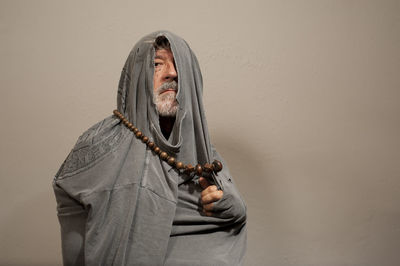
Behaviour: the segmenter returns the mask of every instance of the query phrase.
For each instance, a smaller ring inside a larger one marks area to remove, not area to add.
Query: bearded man
[[[246,206],[235,186],[225,162],[211,145],[202,100],[202,78],[197,59],[185,41],[179,37],[167,31],[158,31],[144,37],[133,47],[123,68],[118,88],[117,107],[113,115],[96,124],[82,134],[55,176],[53,184],[57,202],[57,212],[61,228],[63,263],[69,265],[242,265],[246,246]]]

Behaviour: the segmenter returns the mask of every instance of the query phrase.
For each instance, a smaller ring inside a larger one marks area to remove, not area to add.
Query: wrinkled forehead
[[[171,49],[156,49],[154,56],[154,59],[169,60],[169,59],[174,60],[174,57],[172,53]]]

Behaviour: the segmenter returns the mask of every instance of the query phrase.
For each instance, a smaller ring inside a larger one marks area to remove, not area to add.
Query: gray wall
[[[161,1],[34,1],[0,1],[0,123],[1,127],[0,154],[0,265],[57,265],[61,264],[59,228],[51,184],[52,178],[80,134],[91,125],[109,115],[115,107],[118,78],[124,62],[131,48],[140,37],[158,29],[168,29],[185,38],[198,56],[204,77],[204,97],[212,141],[226,159],[248,206],[248,240],[247,265],[302,265],[329,266],[352,265],[400,265],[400,103],[400,1],[241,1]]]

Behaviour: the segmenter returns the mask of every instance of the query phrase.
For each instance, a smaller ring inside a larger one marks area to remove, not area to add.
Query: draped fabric
[[[200,192],[197,180],[180,173],[158,157],[139,140],[114,116],[109,116],[90,128],[82,134],[55,176],[53,186],[57,202],[57,212],[61,228],[62,248],[64,265],[241,265],[246,247],[246,207],[237,190],[224,162],[224,169],[215,177],[216,181],[224,191],[224,197],[215,204],[216,214],[212,217],[204,216],[201,212],[199,198]],[[132,49],[122,71],[118,88],[117,109],[157,145],[170,155],[187,164],[193,164],[211,162],[215,159],[223,161],[211,144],[208,131],[202,99],[202,78],[197,59],[185,41],[179,37],[167,31],[158,31],[143,37]],[[179,107],[170,137],[166,139],[161,132],[158,115],[153,100],[154,49],[153,44],[156,37],[163,35],[169,40],[174,58],[178,75],[178,86],[177,99]],[[198,245],[206,247],[216,254],[200,256],[205,251],[197,250]],[[212,245],[220,246],[213,249]]]

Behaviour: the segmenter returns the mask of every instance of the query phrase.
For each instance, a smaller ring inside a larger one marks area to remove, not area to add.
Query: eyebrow
[[[155,55],[154,59],[164,59],[164,57],[162,56],[158,56],[160,55],[156,56]]]

